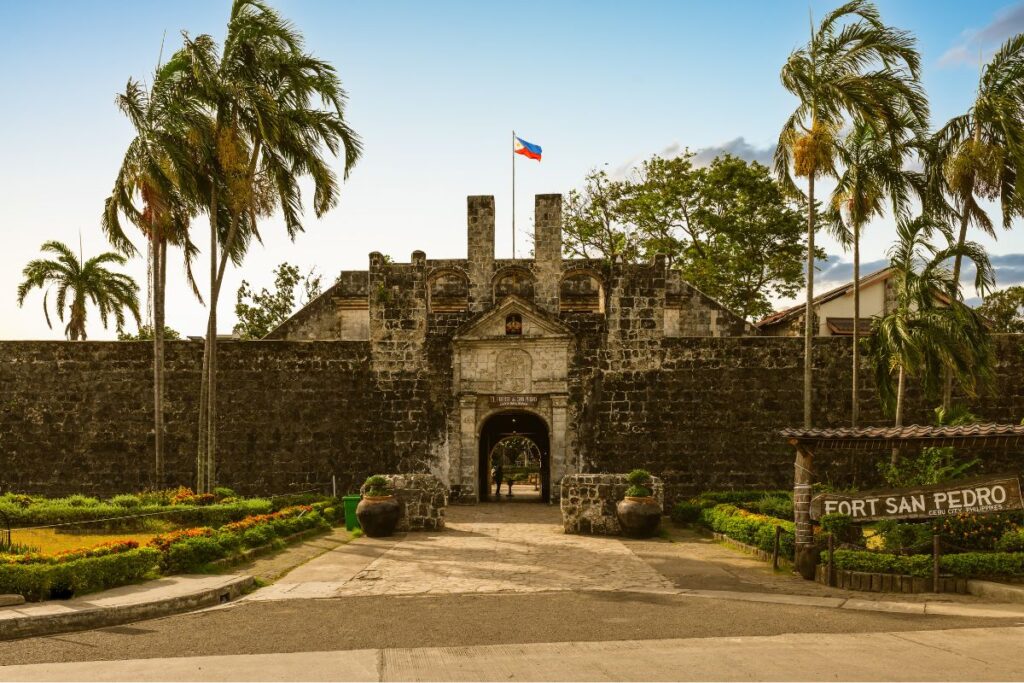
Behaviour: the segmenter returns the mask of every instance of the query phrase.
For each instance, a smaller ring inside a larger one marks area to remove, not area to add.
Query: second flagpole
[[[512,134],[512,148],[511,152],[512,168],[512,251],[512,258],[515,259],[515,187],[515,132],[513,129]]]

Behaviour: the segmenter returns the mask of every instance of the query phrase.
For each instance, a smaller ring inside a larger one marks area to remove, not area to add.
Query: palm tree
[[[149,271],[149,288],[153,303],[154,441],[154,487],[164,485],[164,351],[167,248],[169,244],[183,248],[187,278],[196,296],[201,298],[192,276],[191,265],[197,250],[189,237],[190,223],[199,208],[190,198],[195,194],[196,158],[201,153],[198,146],[210,124],[202,103],[188,92],[181,77],[182,63],[173,60],[158,69],[148,92],[136,80],[129,80],[124,93],[117,95],[116,104],[133,125],[136,134],[127,149],[110,195],[106,200],[102,223],[109,240],[121,253],[132,254],[136,251],[119,221],[122,214],[146,237],[152,259]],[[142,206],[135,206],[139,198]]]
[[[205,207],[210,219],[210,304],[204,356],[203,383],[200,400],[200,434],[197,461],[198,490],[209,490],[214,483],[216,447],[217,306],[228,259],[239,263],[252,239],[258,239],[257,220],[280,208],[290,237],[302,231],[302,204],[298,180],[308,175],[314,182],[313,207],[318,218],[338,203],[339,185],[326,153],[335,156],[343,147],[345,178],[360,155],[361,141],[344,120],[345,93],[332,66],[304,52],[302,37],[289,22],[259,0],[234,0],[222,51],[208,35],[186,40],[181,57],[188,62],[194,91],[208,103],[214,122],[211,151],[205,161]]]
[[[909,116],[917,126],[925,127],[927,119],[927,102],[919,82],[920,59],[911,34],[884,26],[874,5],[864,0],[852,0],[827,14],[815,31],[812,22],[810,42],[790,55],[780,74],[783,86],[800,100],[798,106],[783,126],[775,153],[774,166],[779,179],[792,193],[798,191],[790,172],[808,180],[807,203],[808,208],[807,295],[805,322],[804,392],[804,425],[811,427],[812,347],[814,332],[814,290],[815,182],[818,177],[835,176],[836,138],[849,119],[862,121],[897,140],[905,117]]]
[[[875,320],[867,345],[875,366],[876,381],[884,408],[895,413],[895,427],[903,426],[905,396],[907,377],[918,379],[927,395],[935,395],[942,383],[943,371],[948,368],[972,397],[992,379],[992,355],[987,329],[981,315],[961,301],[958,283],[945,265],[952,257],[969,258],[976,266],[975,288],[983,295],[994,283],[991,267],[984,249],[976,243],[953,244],[953,235],[945,225],[926,216],[909,221],[901,221],[897,226],[898,239],[889,252],[895,285],[895,306],[885,317]],[[930,241],[935,232],[940,232],[951,246],[939,250]],[[944,293],[956,291],[950,298]]]
[[[1024,216],[1024,199],[1017,187],[1017,179],[1024,167],[1024,34],[1018,34],[1004,43],[981,72],[976,98],[966,113],[952,118],[935,134],[934,153],[927,166],[930,180],[934,185],[942,186],[950,196],[960,218],[957,245],[965,244],[968,227],[972,222],[990,236],[995,236],[993,224],[978,199],[1000,200],[1003,228],[1010,229],[1013,218]],[[943,407],[949,410],[951,403],[952,375],[946,378],[943,395]],[[961,256],[957,255],[954,262],[952,283],[958,283],[961,271]]]
[[[886,211],[886,200],[890,199],[893,215],[899,220],[906,220],[912,190],[924,195],[922,174],[904,169],[903,164],[907,155],[913,148],[913,139],[906,139],[913,131],[914,121],[907,119],[896,148],[892,143],[892,138],[862,121],[856,121],[852,129],[836,148],[836,156],[842,169],[831,198],[829,217],[841,241],[853,248],[854,307],[852,359],[852,398],[851,425],[857,428],[859,413],[860,329],[860,237],[862,229],[875,218],[881,217]]]
[[[130,276],[109,270],[107,264],[122,266],[128,261],[124,256],[111,252],[105,252],[86,261],[75,255],[67,245],[58,241],[47,241],[40,247],[43,252],[53,255],[55,259],[42,258],[30,261],[23,271],[24,281],[18,286],[18,306],[22,306],[27,295],[35,288],[44,289],[43,308],[47,324],[52,328],[49,312],[48,298],[51,287],[56,287],[56,308],[58,319],[63,323],[67,307],[68,315],[65,336],[72,341],[86,340],[87,302],[91,301],[98,309],[104,329],[108,327],[108,319],[113,316],[118,332],[124,329],[126,308],[139,323],[138,286]]]

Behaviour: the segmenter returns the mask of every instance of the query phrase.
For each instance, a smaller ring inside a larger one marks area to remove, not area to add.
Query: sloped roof
[[[802,313],[806,307],[805,302],[774,313],[758,321],[753,325],[760,327],[778,323]],[[851,281],[817,296],[812,301],[813,305],[817,306],[840,297],[853,290],[855,284]],[[886,267],[861,277],[860,284],[862,288],[878,279],[885,280],[891,273],[891,267]]]
[[[991,423],[981,423],[961,426],[946,426],[912,425],[901,427],[830,428],[815,429],[787,428],[780,431],[780,435],[793,443],[837,449],[856,450],[883,450],[898,446],[1011,445],[1024,444],[1024,425]]]

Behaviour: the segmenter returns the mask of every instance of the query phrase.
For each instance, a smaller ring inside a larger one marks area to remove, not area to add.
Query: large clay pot
[[[399,520],[401,512],[398,500],[392,495],[378,497],[372,496],[364,496],[357,506],[356,511],[356,516],[364,533],[370,537],[384,537],[392,535]]]
[[[623,500],[617,503],[616,510],[620,524],[625,535],[637,538],[647,538],[656,534],[661,521],[662,511],[655,498],[648,496],[642,497],[626,496]]]

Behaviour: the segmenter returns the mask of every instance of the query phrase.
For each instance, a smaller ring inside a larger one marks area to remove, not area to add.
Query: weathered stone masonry
[[[424,378],[390,374],[378,381],[370,367],[369,344],[348,342],[229,342],[221,345],[219,481],[247,493],[297,490],[328,482],[334,473],[342,490],[354,490],[365,476],[375,472],[436,470],[453,408]],[[666,500],[707,487],[791,486],[792,451],[776,436],[779,427],[801,422],[800,338],[689,338],[667,343],[660,370],[640,372],[597,369],[578,382],[569,402],[581,472],[621,472],[643,466],[665,480]],[[144,342],[0,342],[0,487],[55,494],[79,491],[106,494],[148,486],[152,454],[150,346]],[[197,392],[202,348],[198,342],[168,342],[167,483],[190,483],[194,477]],[[849,339],[816,339],[816,424],[844,425],[849,405]],[[1024,413],[1024,337],[1006,334],[997,339],[998,377],[995,395],[974,402],[975,411],[986,419],[1017,422]],[[822,480],[859,468],[862,478],[872,474],[873,464],[861,455],[830,463],[828,453],[819,455]],[[1021,453],[993,453],[984,465],[987,471],[1021,471]],[[865,376],[864,423],[882,424],[869,378]],[[911,421],[928,422],[931,405],[912,392],[907,410]]]
[[[368,474],[383,472],[432,473],[464,503],[478,497],[482,435],[489,423],[514,408],[544,425],[552,496],[564,475],[646,469],[665,480],[665,500],[706,488],[791,485],[792,454],[776,431],[802,422],[802,339],[759,337],[751,326],[685,282],[659,258],[643,265],[561,258],[560,196],[540,194],[536,201],[536,259],[495,259],[493,197],[468,198],[466,259],[431,259],[417,250],[405,264],[371,253],[368,270],[344,272],[338,282],[272,333],[269,340],[220,344],[217,480],[246,493],[270,493],[326,486],[334,474],[343,491],[354,490]],[[106,494],[151,485],[151,345],[139,342],[0,342],[0,487],[51,493],[82,491]],[[167,355],[167,485],[194,481],[196,417],[202,344],[169,341]],[[850,339],[822,337],[815,342],[815,423],[819,426],[845,426],[849,412]],[[998,339],[997,390],[973,404],[985,420],[1019,421],[1024,412],[1024,342],[1019,334]],[[822,476],[872,478],[873,459],[852,455],[832,462],[820,454]],[[885,424],[866,371],[861,409],[865,424]],[[912,390],[907,408],[909,421],[930,422],[928,404]],[[1020,454],[987,454],[986,468],[1020,470]]]

